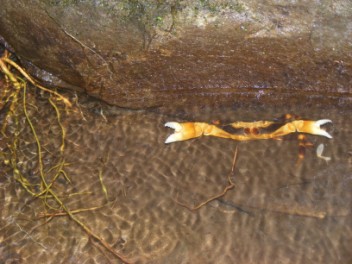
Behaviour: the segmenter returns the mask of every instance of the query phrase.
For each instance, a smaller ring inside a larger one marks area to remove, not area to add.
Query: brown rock
[[[117,106],[133,108],[142,108],[172,105],[176,107],[188,104],[223,104],[241,101],[261,100],[272,103],[289,102],[294,103],[299,100],[308,99],[313,102],[352,103],[352,46],[350,42],[352,35],[352,4],[349,0],[331,1],[327,4],[310,1],[243,1],[239,0],[207,1],[105,1],[51,0],[20,1],[1,0],[0,19],[0,34],[12,46],[23,61],[31,64],[32,73],[57,86],[76,88]]]

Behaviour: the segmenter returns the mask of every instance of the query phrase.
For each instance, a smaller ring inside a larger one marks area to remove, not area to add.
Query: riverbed
[[[261,104],[259,99],[257,104],[245,105],[237,102],[225,107],[191,107],[171,111],[147,110],[128,110],[110,106],[89,98],[79,95],[77,103],[61,117],[66,131],[65,169],[71,180],[71,184],[60,178],[56,186],[69,209],[98,208],[77,214],[78,218],[82,221],[117,251],[126,256],[131,262],[144,263],[352,263],[352,254],[350,247],[352,240],[352,148],[350,137],[352,130],[351,110],[331,105],[302,104],[275,106]],[[4,168],[0,182],[0,261],[7,263],[117,263],[116,259],[90,239],[84,231],[66,216],[56,216],[48,222],[38,216],[46,210],[41,200],[32,198],[13,178],[10,170]],[[196,121],[225,123],[239,121],[272,120],[286,113],[292,113],[312,120],[331,119],[334,124],[328,128],[334,139],[308,135],[308,140],[314,145],[306,149],[304,160],[297,165],[298,143],[296,136],[290,136],[281,140],[269,140],[242,142],[210,137],[205,137],[169,144],[163,143],[172,130],[163,126],[167,121]],[[55,160],[55,149],[60,145],[61,139],[54,113],[45,99],[39,97],[36,108],[32,106],[33,119],[48,154],[44,156],[47,167]],[[229,174],[236,186],[224,195],[208,203],[196,211],[191,211],[176,202],[194,206],[223,191],[228,184]],[[21,151],[31,157],[36,150],[35,143],[27,127],[20,136],[25,139]],[[24,161],[20,167],[24,172],[36,175],[36,160]],[[330,162],[316,156],[316,149],[321,143],[324,147],[323,156],[330,157]],[[236,163],[232,173],[234,153],[237,148],[238,154]]]

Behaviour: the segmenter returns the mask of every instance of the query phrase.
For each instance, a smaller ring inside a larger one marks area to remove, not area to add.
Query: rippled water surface
[[[67,172],[72,181],[71,185],[60,179],[56,185],[70,210],[99,206],[103,207],[92,211],[82,212],[76,215],[116,250],[124,254],[131,262],[148,263],[352,263],[352,214],[352,147],[351,143],[352,119],[350,110],[332,107],[319,107],[300,105],[295,107],[245,106],[234,105],[226,108],[204,108],[176,111],[172,114],[162,114],[155,111],[127,111],[88,102],[81,103],[81,111],[73,111],[63,117],[63,123],[67,130],[65,156]],[[32,198],[13,180],[10,171],[4,169],[0,182],[0,262],[13,263],[117,263],[116,259],[88,238],[81,228],[66,217],[55,217],[48,222],[37,216],[45,210],[41,201]],[[329,128],[334,139],[312,136],[308,136],[314,147],[307,149],[304,161],[297,166],[298,142],[293,136],[285,140],[269,140],[238,143],[234,141],[207,137],[167,145],[163,142],[172,131],[162,125],[168,121],[208,121],[221,120],[221,122],[271,120],[285,113],[294,113],[310,119],[333,119],[333,126]],[[60,137],[53,115],[42,111],[35,123],[40,129],[42,140],[48,144],[47,150],[60,145]],[[220,198],[193,212],[177,204],[175,200],[194,206],[223,191],[226,185],[236,147],[238,148],[238,157],[233,176],[236,187]],[[36,160],[23,162],[22,168],[25,173],[36,173]],[[317,157],[315,151],[318,144],[324,144],[324,156],[332,157],[329,163]],[[27,151],[35,150],[34,141],[28,135]],[[107,190],[107,198],[103,192],[99,173]],[[50,107],[41,101],[42,107]],[[46,162],[53,158],[51,153]],[[80,194],[67,196],[75,192]]]

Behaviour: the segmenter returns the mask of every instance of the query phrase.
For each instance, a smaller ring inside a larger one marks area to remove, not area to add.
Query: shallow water
[[[350,110],[330,106],[325,108],[304,105],[275,107],[256,105],[248,106],[234,105],[230,107],[213,109],[205,107],[186,109],[169,114],[163,114],[156,111],[129,111],[101,105],[88,99],[81,102],[81,111],[71,112],[64,116],[63,123],[67,130],[65,157],[67,165],[66,170],[72,181],[71,185],[62,180],[56,186],[61,192],[63,199],[71,210],[96,206],[104,206],[99,209],[78,214],[79,218],[111,245],[116,250],[127,256],[132,262],[143,263],[352,263],[352,254],[350,247],[352,240],[352,146],[350,140],[352,119]],[[45,209],[41,201],[32,199],[13,179],[11,172],[7,171],[0,181],[0,262],[13,263],[116,263],[116,259],[90,241],[81,228],[65,217],[56,217],[47,223],[36,217]],[[293,138],[281,141],[271,140],[238,143],[234,141],[207,137],[167,145],[163,142],[172,131],[162,125],[168,121],[207,121],[220,120],[225,123],[237,121],[271,120],[285,113],[294,113],[309,119],[333,119],[333,127],[328,127],[334,139],[312,136],[308,137],[315,147],[307,149],[304,161],[297,166],[298,141]],[[60,146],[60,138],[53,114],[37,112],[36,126],[41,127],[40,135],[50,153],[45,156],[47,166],[56,159],[54,146]],[[233,176],[236,187],[220,198],[193,212],[177,204],[175,200],[195,206],[210,197],[222,192],[226,185],[236,147],[238,148],[238,157]],[[33,160],[22,163],[23,172],[35,174],[37,162]],[[319,144],[324,144],[324,155],[332,158],[327,162],[317,157],[314,151]],[[27,137],[23,154],[35,148],[33,140]],[[99,177],[100,172],[107,190],[108,198],[104,195]],[[70,197],[63,195],[73,192],[90,192]],[[42,106],[50,107],[41,101]]]

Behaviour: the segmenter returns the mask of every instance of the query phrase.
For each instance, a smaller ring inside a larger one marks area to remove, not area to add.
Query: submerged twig
[[[64,204],[56,195],[52,190],[49,190],[49,191],[56,201],[63,209],[71,219],[75,222],[82,228],[83,228],[86,233],[92,238],[98,241],[111,253],[121,260],[126,263],[130,263],[125,256],[117,252],[104,240],[97,235],[87,226],[74,215]]]
[[[232,167],[231,172],[228,176],[228,185],[224,188],[222,192],[211,197],[202,202],[195,206],[190,206],[184,203],[180,202],[176,199],[175,202],[179,205],[191,211],[195,211],[199,209],[204,206],[210,202],[219,198],[225,195],[227,192],[235,187],[235,185],[230,177],[233,176],[237,158],[237,146],[234,155]]]
[[[67,212],[63,211],[59,211],[61,212],[47,213],[42,213],[37,216],[40,218],[51,217],[62,216],[66,216],[68,215]],[[105,206],[96,206],[98,207],[84,208],[83,208],[75,210],[71,210],[71,213],[74,214],[80,213],[83,212],[92,211],[103,208]]]
[[[102,189],[103,192],[107,201],[108,201],[108,194],[107,189],[103,181],[103,169],[100,168],[99,170],[99,174],[98,172],[100,182]]]

